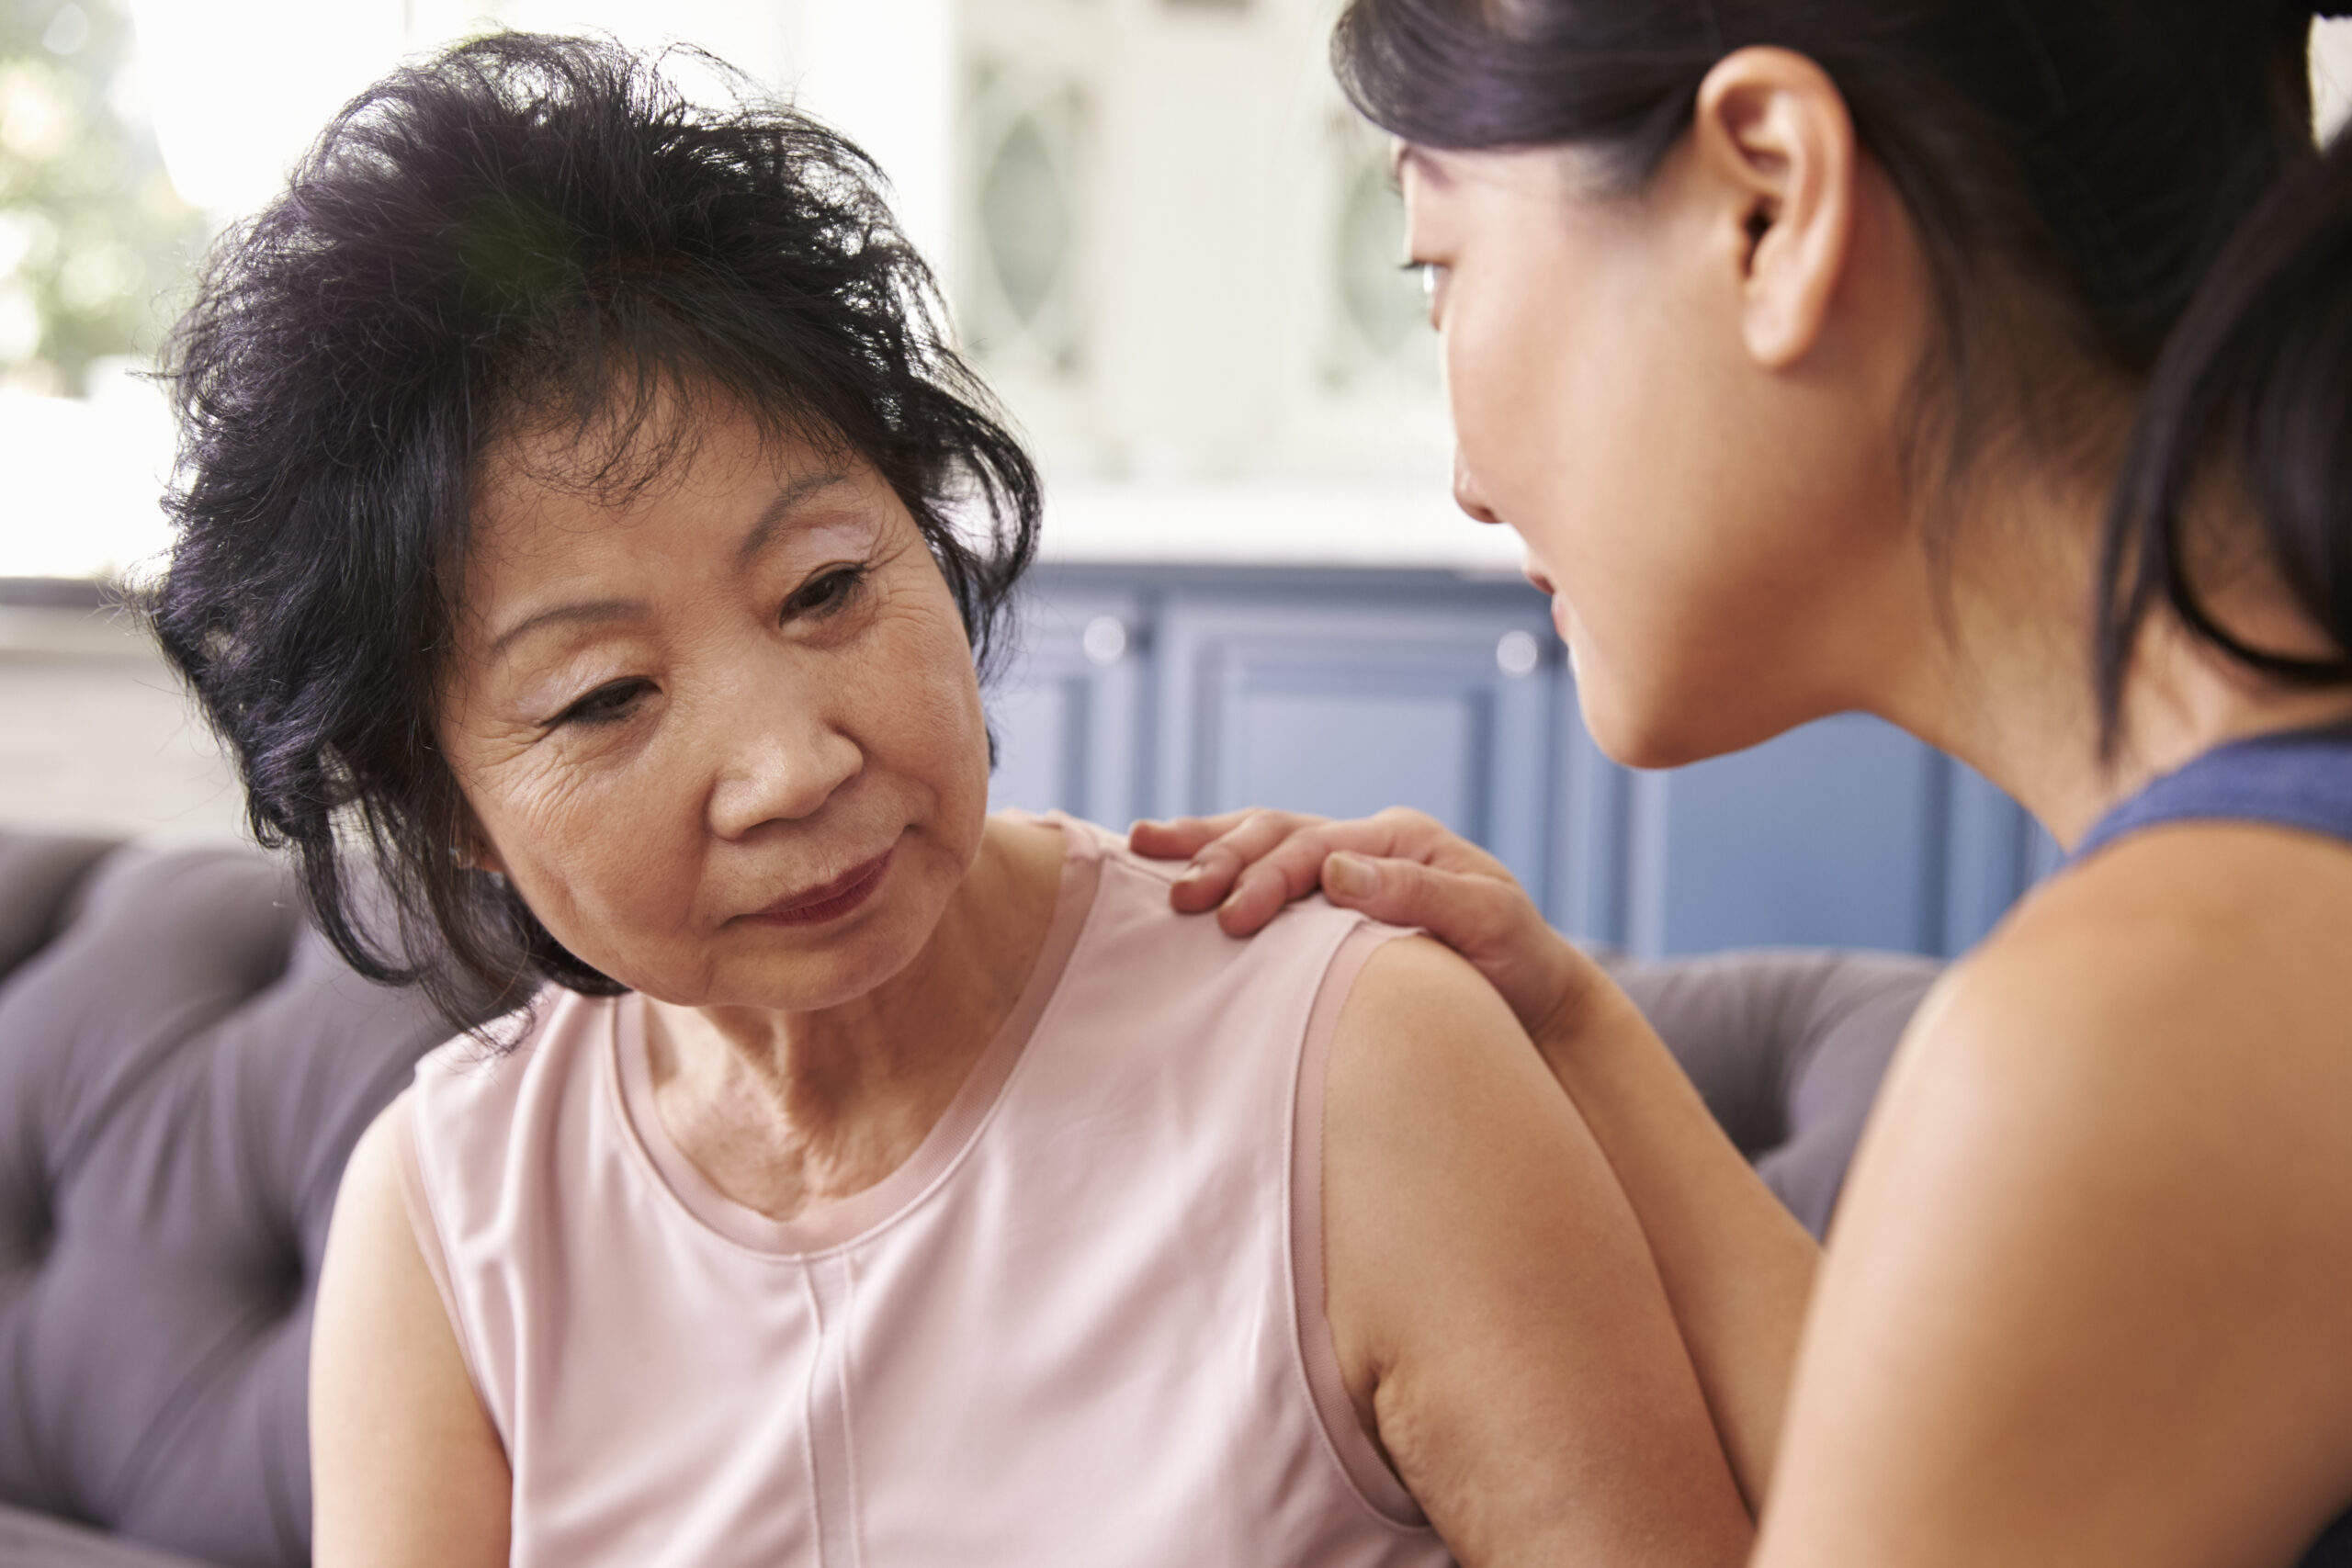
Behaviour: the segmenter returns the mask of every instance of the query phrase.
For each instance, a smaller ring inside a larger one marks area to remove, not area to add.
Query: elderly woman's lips
[[[763,924],[797,926],[821,924],[841,919],[863,905],[882,884],[894,854],[893,849],[820,886],[802,891],[758,911],[739,918],[745,921]]]

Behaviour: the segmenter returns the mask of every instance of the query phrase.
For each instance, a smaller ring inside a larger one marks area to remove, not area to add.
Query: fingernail
[[[1367,897],[1377,892],[1379,885],[1379,870],[1369,861],[1354,854],[1340,852],[1328,857],[1324,869],[1324,882],[1330,892],[1352,897]]]

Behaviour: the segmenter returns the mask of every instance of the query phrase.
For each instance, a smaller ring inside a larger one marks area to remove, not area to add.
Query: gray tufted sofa
[[[446,1032],[418,998],[367,984],[341,965],[300,918],[283,870],[250,851],[175,852],[0,830],[0,1568],[289,1567],[308,1561],[305,1365],[312,1288],[341,1168],[361,1130]],[[1742,1147],[1816,1234],[1827,1221],[1850,1150],[1896,1037],[1936,971],[1927,960],[1788,953],[1617,967]]]

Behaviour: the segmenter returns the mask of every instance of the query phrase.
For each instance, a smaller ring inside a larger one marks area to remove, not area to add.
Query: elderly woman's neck
[[[1062,857],[1061,833],[1051,829],[1001,819],[991,821],[980,854],[923,951],[907,969],[852,1003],[815,1012],[694,1009],[648,1002],[648,1038],[658,1111],[673,1140],[721,1192],[773,1218],[789,1219],[875,1185],[912,1156],[1013,1009],[1039,957],[1055,907]]]

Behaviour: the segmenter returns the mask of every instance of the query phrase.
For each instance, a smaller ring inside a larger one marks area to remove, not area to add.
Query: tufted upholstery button
[[[247,1286],[256,1305],[273,1319],[286,1319],[302,1307],[311,1282],[298,1239],[289,1228],[272,1236],[268,1252]]]
[[[38,1269],[47,1259],[55,1235],[54,1220],[44,1193],[39,1193],[24,1213],[12,1213],[0,1222],[0,1276]]]
[[[4,978],[48,942],[73,909],[75,897],[92,867],[116,846],[107,840],[0,833],[0,978]]]

